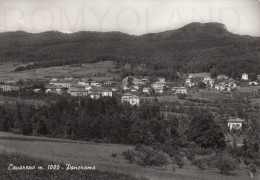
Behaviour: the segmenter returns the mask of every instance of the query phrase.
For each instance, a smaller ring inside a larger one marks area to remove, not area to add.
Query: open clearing
[[[94,80],[103,81],[107,80],[111,80],[115,77],[116,79],[116,75],[113,74],[108,72],[108,69],[112,69],[114,67],[113,62],[109,61],[102,61],[104,62],[95,63],[89,64],[91,63],[86,63],[79,67],[71,66],[69,65],[52,67],[33,70],[29,70],[18,72],[12,72],[12,71],[19,66],[14,67],[10,63],[5,65],[0,66],[0,80],[9,79],[13,79],[17,80],[22,79],[47,79],[53,77],[72,77],[79,78],[83,77],[87,78],[91,78]]]
[[[208,179],[213,180],[243,180],[250,179],[245,170],[236,171],[234,175],[228,176],[221,175],[217,170],[210,170],[203,173],[195,167],[187,165],[180,169],[176,167],[175,171],[172,170],[172,165],[168,165],[166,168],[146,167],[142,167],[127,163],[120,154],[123,150],[135,148],[133,146],[110,144],[102,144],[80,141],[74,141],[58,139],[45,138],[25,136],[2,132],[0,132],[0,153],[13,153],[22,154],[30,157],[54,162],[67,163],[74,165],[95,165],[99,171],[112,171],[137,177],[146,177],[153,180],[165,179],[184,180],[192,179],[195,180],[204,180]],[[115,162],[113,162],[111,154],[116,152],[119,156],[115,158]],[[259,177],[255,177],[256,180]],[[12,163],[16,162],[9,162]]]

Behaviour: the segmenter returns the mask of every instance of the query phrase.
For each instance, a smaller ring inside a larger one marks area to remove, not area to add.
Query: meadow
[[[114,67],[113,62],[109,61],[102,61],[104,62],[95,63],[89,64],[91,63],[85,63],[81,65],[83,66],[72,66],[68,65],[64,66],[60,66],[45,68],[33,70],[29,70],[18,72],[13,72],[16,67],[17,69],[17,66],[13,66],[13,64],[9,63],[0,66],[0,80],[9,79],[13,79],[17,80],[24,79],[48,79],[54,77],[67,77],[82,78],[80,77],[90,78],[94,80],[101,81],[111,80],[115,77],[116,79],[116,75],[113,74],[108,72],[108,69],[112,69]]]
[[[75,141],[37,137],[33,137],[14,134],[4,132],[0,132],[0,155],[9,154],[16,154],[35,159],[38,161],[49,161],[64,164],[69,163],[73,165],[79,165],[96,166],[97,170],[101,172],[110,172],[124,174],[140,178],[144,177],[153,180],[165,179],[186,180],[192,179],[195,180],[204,180],[208,179],[217,180],[242,180],[251,179],[247,174],[246,170],[239,170],[228,176],[222,175],[215,169],[209,170],[204,173],[194,166],[187,162],[185,166],[181,169],[176,166],[171,164],[165,167],[141,167],[137,165],[126,162],[120,154],[125,150],[134,148],[133,146],[87,142],[81,141]],[[112,152],[118,154],[114,162],[111,156]],[[16,163],[15,159],[10,158],[9,163]],[[259,177],[255,177],[256,180]]]

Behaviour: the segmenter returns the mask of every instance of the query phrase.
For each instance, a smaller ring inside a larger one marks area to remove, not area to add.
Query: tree
[[[206,88],[206,84],[205,83],[200,81],[198,84],[198,87],[201,89],[205,89]]]
[[[181,155],[177,155],[174,157],[176,164],[180,167],[178,168],[182,168],[185,164],[183,160],[183,157]]]
[[[258,143],[254,143],[253,148],[253,149],[255,152],[259,152],[259,144]]]
[[[116,153],[112,153],[111,156],[113,158],[113,162],[115,162],[115,157],[116,159],[117,155]]]
[[[216,124],[214,120],[212,115],[207,113],[205,114],[201,114],[195,115],[191,121],[190,126],[190,131],[189,135],[191,140],[193,141],[198,145],[203,148],[221,148],[225,146],[225,138],[223,133],[219,125]]]
[[[198,158],[194,160],[194,164],[201,170],[204,172],[204,170],[206,170],[208,166],[207,159],[205,158]]]
[[[236,170],[238,167],[238,163],[230,154],[223,152],[225,153],[220,154],[216,159],[215,166],[218,170],[219,169],[222,174],[228,174],[232,171]]]

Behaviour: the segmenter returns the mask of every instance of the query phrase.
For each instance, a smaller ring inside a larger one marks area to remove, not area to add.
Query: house
[[[150,82],[148,78],[142,78],[140,81],[143,83],[141,84],[145,84]]]
[[[228,78],[229,77],[223,74],[220,75],[218,75],[217,78],[219,80],[227,80]]]
[[[243,73],[242,76],[242,78],[240,79],[247,81],[249,80],[249,75],[247,73]]]
[[[90,92],[90,97],[93,99],[97,99],[101,98],[102,94],[99,92],[92,92],[91,94]]]
[[[209,77],[205,77],[203,80],[203,81],[207,86],[207,84],[211,86],[212,88],[214,85],[214,79],[213,79]]]
[[[71,77],[67,78],[69,77],[65,77],[64,80],[67,81],[72,81],[74,79]]]
[[[20,90],[20,86],[16,84],[2,84],[1,87],[2,91],[8,92],[9,91],[19,91]]]
[[[131,104],[129,105],[137,105],[137,107],[140,103],[140,101],[139,97],[130,93],[126,93],[122,95],[121,101],[122,103],[127,102]]]
[[[139,89],[139,86],[138,85],[134,85],[133,88],[137,90]]]
[[[87,86],[91,86],[89,84],[89,82],[79,81],[81,82],[78,82],[79,85]]]
[[[102,97],[112,97],[113,95],[113,94],[112,90],[102,90],[101,93]]]
[[[110,81],[106,81],[105,83],[104,81],[104,86],[111,86],[117,83]]]
[[[230,130],[234,129],[237,130],[241,129],[244,122],[245,121],[239,118],[231,118],[226,122],[228,122],[228,126],[230,129]]]
[[[71,86],[68,91],[68,93],[72,96],[78,96],[76,97],[81,96],[87,96],[88,95],[88,91],[86,90],[84,86]]]
[[[49,81],[54,82],[58,81],[58,79],[57,78],[53,78]]]
[[[41,89],[39,88],[35,88],[34,87],[33,92],[37,93],[41,91]]]
[[[156,82],[152,84],[152,88],[155,90],[155,93],[163,93],[164,91],[165,83],[163,82]]]
[[[137,92],[137,89],[133,88],[129,91],[133,92]]]
[[[163,77],[158,77],[157,80],[158,78],[158,82],[165,83],[166,79]]]
[[[93,88],[89,85],[86,85],[85,88],[85,90],[89,91],[90,90]]]
[[[131,88],[127,85],[129,84],[123,84],[122,87],[123,90],[126,91],[124,90],[129,90]]]
[[[117,91],[117,88],[112,88],[112,91],[115,92]]]
[[[190,78],[188,78],[187,80],[186,78],[185,84],[190,87],[191,87],[195,86],[195,82],[192,82],[194,81]]]
[[[94,86],[94,87],[98,86],[99,83],[95,81],[91,81],[90,84],[90,86]]]
[[[45,92],[48,93],[62,94],[62,93],[66,92],[67,88],[62,86],[52,85],[47,86],[45,88]]]
[[[259,84],[259,83],[255,81],[253,81],[249,82],[249,85],[252,86],[258,86]]]
[[[142,83],[140,79],[135,77],[134,79],[133,77],[133,81],[132,81],[134,85],[141,85]]]
[[[151,88],[147,87],[144,87],[143,89],[143,93],[150,93],[151,92]]]
[[[173,90],[171,91],[173,91],[177,94],[188,94],[188,92],[187,88],[183,87],[175,87],[171,89]]]
[[[67,88],[71,88],[69,87],[73,84],[69,81],[60,81],[56,80],[58,81],[52,81],[48,84],[56,86],[61,86]]]

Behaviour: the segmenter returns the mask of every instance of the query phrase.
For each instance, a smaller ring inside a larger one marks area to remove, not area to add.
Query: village
[[[6,92],[19,91],[32,91],[35,93],[43,92],[46,94],[51,94],[49,93],[60,95],[66,93],[75,97],[84,97],[88,96],[93,99],[98,99],[102,97],[112,97],[117,94],[121,96],[121,102],[127,102],[131,105],[139,105],[141,101],[142,97],[152,97],[168,95],[170,96],[187,96],[199,89],[205,89],[209,91],[215,91],[225,93],[229,93],[237,90],[237,88],[242,86],[244,87],[259,86],[260,75],[257,81],[251,81],[248,74],[246,73],[241,75],[241,80],[235,80],[223,74],[219,75],[215,78],[211,78],[210,76],[200,77],[190,74],[181,77],[182,81],[176,86],[176,82],[167,81],[165,77],[157,77],[155,81],[148,77],[142,77],[128,76],[122,79],[122,81],[105,81],[101,82],[93,80],[90,78],[54,78],[49,78],[51,80],[42,82],[43,85],[38,87],[30,81],[23,81],[22,84],[14,80],[10,80],[10,79],[0,82],[0,91]]]

